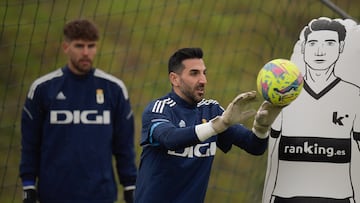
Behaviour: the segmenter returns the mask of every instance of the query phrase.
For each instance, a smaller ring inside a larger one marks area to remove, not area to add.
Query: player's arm
[[[251,129],[246,128],[244,125],[236,124],[235,124],[220,134],[219,135],[217,139],[217,147],[222,150],[225,154],[226,153],[231,150],[232,146],[234,145],[253,155],[261,155],[266,151],[268,144],[268,138],[260,138],[253,133]]]
[[[33,90],[34,94],[28,94],[24,104],[22,112],[21,125],[21,152],[20,171],[20,175],[22,182],[24,194],[23,195],[23,203],[36,203],[36,180],[39,173],[40,155],[40,147],[42,133],[43,117],[43,109],[41,109],[40,97],[40,90],[36,89],[37,91]]]
[[[204,140],[212,136],[214,132],[210,131],[208,126],[210,125],[214,131],[218,134],[223,132],[231,126],[235,124],[242,124],[247,120],[255,115],[255,117],[253,125],[252,130],[255,135],[260,138],[265,138],[268,136],[267,133],[271,125],[277,116],[280,112],[282,108],[278,106],[273,105],[266,101],[262,103],[257,112],[249,107],[255,102],[256,92],[252,91],[240,94],[230,103],[222,115],[217,117],[213,119],[207,124],[202,124],[201,126],[197,126],[197,134],[200,140]]]
[[[251,109],[250,106],[254,101],[257,92],[253,91],[238,95],[229,105],[222,115],[216,117],[209,122],[190,127],[180,128],[175,127],[170,120],[170,117],[165,114],[159,114],[149,113],[151,108],[147,108],[143,117],[143,124],[144,128],[142,145],[149,143],[155,145],[157,144],[162,145],[169,149],[174,150],[179,149],[199,143],[204,141],[212,136],[223,132],[236,123],[243,123],[243,122],[256,114],[255,110]]]
[[[137,170],[135,162],[134,136],[134,118],[133,113],[129,99],[124,98],[122,95],[118,97],[118,105],[112,116],[115,116],[113,125],[114,125],[113,149],[113,153],[115,157],[116,161],[116,167],[118,175],[121,185],[123,185],[123,196],[126,203],[133,203],[133,194],[135,189],[135,185],[137,174]]]
[[[171,120],[171,116],[169,112],[165,110],[163,113],[152,112],[153,104],[150,104],[144,111],[142,117],[142,132],[141,145],[161,146],[167,149],[172,150],[182,149],[186,147],[191,146],[200,142],[196,135],[194,126],[180,128],[174,125]]]

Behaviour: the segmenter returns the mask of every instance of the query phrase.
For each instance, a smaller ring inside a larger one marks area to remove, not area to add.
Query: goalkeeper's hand
[[[212,126],[216,133],[220,133],[226,130],[230,126],[238,123],[242,123],[255,115],[256,113],[255,109],[251,109],[251,104],[255,103],[256,91],[251,91],[249,92],[243,93],[238,95],[228,106],[221,116],[218,116],[211,120]]]
[[[274,105],[267,101],[264,101],[257,111],[253,124],[252,131],[260,138],[265,138],[267,137],[267,133],[270,128],[270,127],[274,121],[281,111],[282,110],[282,106],[280,106]]]
[[[34,189],[24,189],[23,192],[23,203],[36,203],[36,190]]]

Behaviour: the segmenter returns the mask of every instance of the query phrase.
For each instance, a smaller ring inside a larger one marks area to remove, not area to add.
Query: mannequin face
[[[308,35],[308,38],[303,47],[304,60],[309,67],[314,70],[325,70],[332,66],[338,60],[339,56],[343,49],[344,42],[339,42],[338,33],[334,31],[324,30],[319,31],[314,31]]]

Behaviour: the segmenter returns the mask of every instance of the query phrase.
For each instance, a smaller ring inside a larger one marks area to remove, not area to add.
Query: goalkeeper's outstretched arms
[[[225,131],[231,126],[235,124],[242,124],[247,120],[254,117],[256,110],[252,108],[252,107],[255,102],[256,92],[253,91],[240,94],[230,103],[225,111],[221,110],[217,103],[213,109],[217,109],[215,117],[210,115],[210,121],[192,126],[178,128],[171,120],[171,113],[156,114],[152,113],[150,109],[157,109],[151,105],[145,109],[148,109],[143,116],[144,126],[148,126],[146,132],[150,132],[141,140],[142,145],[150,144],[155,145],[161,145],[170,150],[175,150],[194,145],[203,142],[209,138]],[[167,110],[172,108],[165,108],[164,112],[167,112]]]
[[[217,144],[220,149],[225,152],[230,150],[232,144],[237,146],[254,155],[261,155],[267,150],[268,132],[272,124],[281,111],[282,107],[274,105],[266,101],[262,103],[256,112],[252,107],[255,101],[256,93],[255,91],[246,92],[246,93],[239,94],[228,106],[222,115],[214,118],[208,123],[198,125],[195,127],[199,140],[203,141],[216,134],[219,134]],[[250,129],[245,128],[242,124],[250,118],[254,118],[253,125]]]
[[[255,116],[253,124],[252,131],[256,136],[263,139],[268,137],[267,133],[271,125],[274,121],[281,111],[282,107],[271,104],[270,102],[264,101],[259,108],[257,112],[253,109],[251,109],[251,105],[255,103],[256,91],[251,91],[245,93],[239,94],[228,106],[222,115],[218,116],[211,120],[209,124],[202,124],[196,126],[198,136],[201,141],[205,140],[211,136],[215,134],[219,134],[227,130],[231,126],[235,124],[242,124],[251,117]],[[204,125],[211,125],[213,131],[209,130],[203,130],[200,128],[205,128]],[[207,134],[204,132],[208,132]]]
[[[258,138],[263,139],[267,138],[267,133],[272,123],[280,112],[282,108],[274,105],[273,105],[268,102],[264,102],[257,111],[252,107],[256,101],[256,91],[250,91],[248,92],[242,93],[235,97],[222,114],[205,123],[195,125],[195,134],[191,133],[191,128],[180,128],[174,129],[174,126],[169,122],[164,122],[159,125],[152,125],[164,132],[169,132],[167,133],[153,133],[158,130],[153,130],[151,134],[153,139],[159,141],[167,148],[173,150],[193,145],[200,142],[203,142],[213,136],[220,135],[232,126],[236,124],[238,129],[227,132],[232,137],[237,137],[231,140],[235,140],[235,145],[242,147],[244,140],[248,140],[247,136],[251,136],[253,132]],[[254,125],[250,131],[244,127],[239,125],[254,117]],[[166,118],[161,119],[166,121]],[[162,120],[158,118],[157,120]]]

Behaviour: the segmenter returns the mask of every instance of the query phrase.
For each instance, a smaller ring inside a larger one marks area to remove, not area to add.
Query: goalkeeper
[[[262,104],[257,112],[250,107],[255,101],[256,91],[247,92],[239,95],[228,105],[225,111],[215,100],[204,100],[205,86],[207,82],[206,75],[206,69],[203,59],[203,51],[199,48],[183,48],[174,53],[170,58],[168,65],[169,78],[173,90],[165,96],[151,102],[144,110],[142,120],[142,130],[141,145],[143,149],[141,157],[135,193],[135,203],[157,203],[166,202],[179,203],[204,202],[207,187],[211,168],[217,147],[225,153],[229,151],[234,145],[254,155],[260,155],[264,153],[268,144],[267,132],[271,124],[282,109],[267,102]],[[250,118],[255,118],[252,130],[246,128],[241,124]]]

